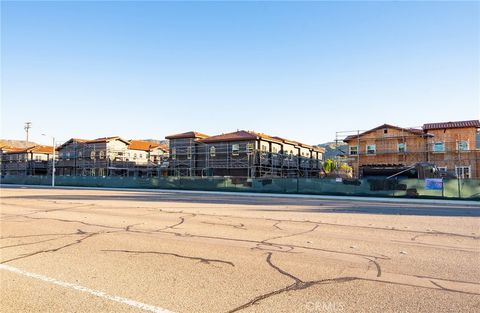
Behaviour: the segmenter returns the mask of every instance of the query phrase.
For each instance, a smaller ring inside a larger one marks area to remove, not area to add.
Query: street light
[[[51,136],[52,138],[52,187],[55,187],[55,137]],[[42,136],[43,136],[50,137],[45,134],[42,134]]]

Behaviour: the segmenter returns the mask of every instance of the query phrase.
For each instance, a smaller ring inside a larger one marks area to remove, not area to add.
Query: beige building
[[[53,154],[53,147],[51,146],[36,145],[28,148],[11,148],[3,147],[1,157],[2,175],[47,175],[50,169],[49,163],[51,163]]]
[[[134,176],[159,175],[159,170],[155,169],[168,157],[168,152],[164,146],[147,141],[135,140],[125,140],[120,137],[117,136],[113,137],[104,137],[91,140],[87,139],[72,138],[57,148],[59,159],[57,163],[57,175],[63,175],[72,176],[77,175],[86,176],[90,175],[95,176]]]
[[[168,149],[164,145],[153,143],[149,141],[137,140],[130,140],[127,153],[127,161],[134,161],[138,165],[160,165],[168,156]]]

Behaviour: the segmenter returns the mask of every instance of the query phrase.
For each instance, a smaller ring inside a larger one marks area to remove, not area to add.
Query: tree
[[[326,174],[328,174],[332,172],[335,168],[335,161],[330,159],[328,159],[324,162],[323,167],[323,169]]]

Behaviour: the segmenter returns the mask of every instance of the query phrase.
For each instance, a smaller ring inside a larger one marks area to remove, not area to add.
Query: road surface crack
[[[291,291],[301,290],[306,289],[312,286],[317,285],[325,284],[342,283],[352,281],[359,278],[353,277],[343,277],[328,279],[309,281],[304,281],[292,274],[284,270],[272,263],[271,258],[273,253],[269,252],[267,255],[266,261],[269,265],[271,267],[281,274],[288,277],[294,281],[294,283],[282,288],[275,290],[271,292],[260,295],[241,305],[235,308],[228,311],[230,313],[236,312],[242,310],[258,303],[261,301],[276,295]]]
[[[229,261],[199,257],[195,257],[177,254],[178,253],[171,253],[155,251],[145,251],[125,250],[121,250],[105,249],[107,250],[102,250],[100,251],[107,252],[117,252],[121,253],[142,254],[151,254],[162,255],[173,256],[175,257],[201,261],[199,262],[207,264],[214,263],[221,263],[229,265],[233,267],[235,267],[234,263],[233,263]]]

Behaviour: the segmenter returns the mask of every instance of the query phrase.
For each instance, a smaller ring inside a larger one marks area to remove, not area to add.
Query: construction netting
[[[55,185],[60,186],[98,187],[117,188],[179,189],[184,190],[229,191],[300,194],[357,196],[386,197],[431,198],[440,198],[480,200],[480,179],[442,179],[438,180],[402,179],[334,179],[302,178],[261,178],[255,179],[235,177],[162,177],[144,178],[140,177],[90,176],[55,176]],[[51,185],[51,176],[20,176],[8,175],[1,178],[0,182],[3,184],[46,185]]]

